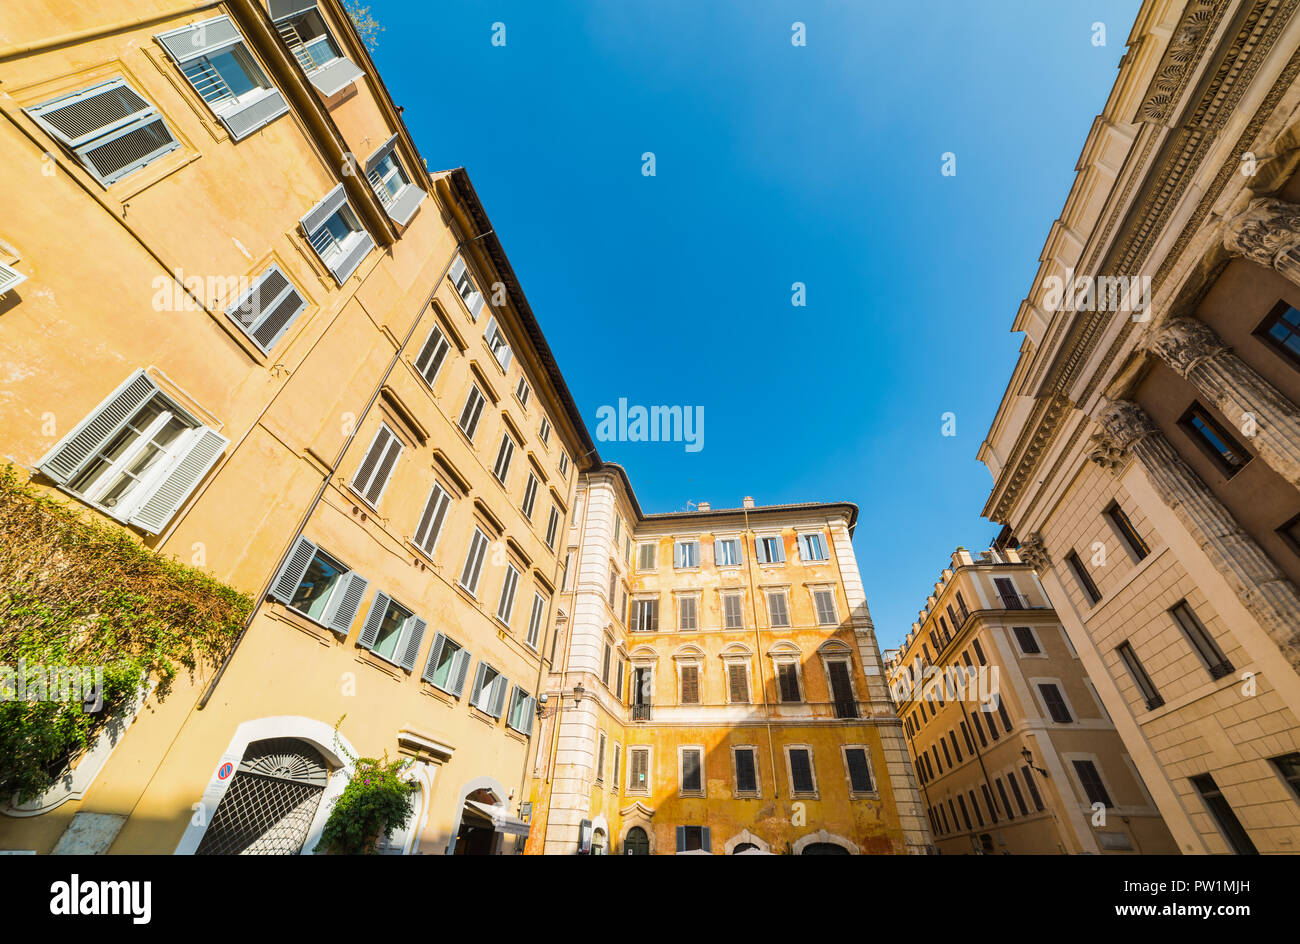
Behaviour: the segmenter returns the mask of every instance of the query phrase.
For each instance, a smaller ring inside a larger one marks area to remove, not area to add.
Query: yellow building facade
[[[930,840],[898,718],[890,702],[850,537],[859,511],[848,503],[757,506],[747,498],[740,508],[643,514],[622,467],[605,464],[582,474],[575,501],[532,771],[530,852],[557,854],[865,854],[925,852]]]
[[[1179,852],[1032,568],[1021,561],[1016,549],[994,547],[975,556],[959,547],[899,649],[886,653],[890,684],[904,728],[938,851],[947,854],[1175,854]]]
[[[593,444],[465,171],[430,174],[340,4],[333,0],[172,4],[126,0],[110,5],[7,5],[0,15],[0,205],[0,350],[5,364],[0,433],[8,459],[36,486],[255,597],[256,611],[225,664],[180,677],[165,700],[151,694],[114,724],[44,797],[4,805],[0,848],[42,852],[310,852],[358,757],[406,756],[420,788],[411,820],[386,845],[390,852],[509,852],[528,827],[518,817],[578,464]]]

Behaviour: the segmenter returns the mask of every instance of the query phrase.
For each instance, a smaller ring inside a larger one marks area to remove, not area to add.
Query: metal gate
[[[252,742],[247,748],[231,784],[224,795],[196,852],[200,855],[296,855],[301,849],[320,802],[329,773],[325,759],[313,746],[294,738],[275,738]]]

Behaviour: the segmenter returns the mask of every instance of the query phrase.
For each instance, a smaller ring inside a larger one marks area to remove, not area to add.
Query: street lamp
[[[1022,749],[1021,755],[1026,765],[1046,778],[1048,777],[1048,772],[1044,769],[1038,767],[1033,764],[1033,755],[1027,747]]]

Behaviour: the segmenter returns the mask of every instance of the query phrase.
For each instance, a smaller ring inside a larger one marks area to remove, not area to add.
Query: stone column
[[[1224,246],[1232,254],[1244,257],[1264,267],[1274,270],[1300,286],[1300,206],[1270,197],[1252,199],[1246,210],[1228,223],[1224,233]]]
[[[1140,462],[1154,490],[1180,520],[1295,670],[1300,671],[1300,594],[1294,584],[1274,564],[1181,456],[1141,407],[1129,400],[1103,401],[1095,416],[1104,432],[1096,438],[1101,446],[1089,457],[1106,467],[1116,468],[1116,460],[1131,454]]]
[[[1229,419],[1246,437],[1260,458],[1293,485],[1300,486],[1300,408],[1223,344],[1215,332],[1202,322],[1185,318],[1174,318],[1160,327],[1149,342],[1150,349],[1175,371],[1194,385],[1199,393]]]

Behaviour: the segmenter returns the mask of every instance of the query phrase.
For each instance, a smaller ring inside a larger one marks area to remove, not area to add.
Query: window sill
[[[377,669],[397,681],[401,681],[403,675],[397,674],[405,671],[400,666],[369,650],[361,649],[357,655],[357,661]]]

